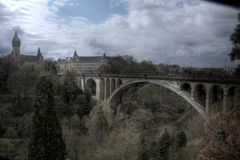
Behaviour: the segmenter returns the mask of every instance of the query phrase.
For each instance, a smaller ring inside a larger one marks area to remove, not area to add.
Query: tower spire
[[[43,62],[44,60],[43,56],[42,55],[40,47],[38,47],[37,58],[38,58],[38,62]]]
[[[78,59],[79,56],[78,55],[76,49],[74,52],[74,56],[73,57],[74,59]]]
[[[74,52],[74,56],[78,56],[76,49]]]
[[[19,37],[18,36],[16,29],[15,32],[14,36],[13,41],[20,41]]]
[[[41,53],[40,47],[38,47],[38,54]]]
[[[37,56],[42,56],[41,52],[40,47],[38,47],[38,51]]]
[[[13,46],[12,50],[11,57],[13,61],[18,63],[19,61],[20,63],[20,49],[21,43],[19,38],[18,37],[17,32],[16,30],[12,41],[12,48]]]

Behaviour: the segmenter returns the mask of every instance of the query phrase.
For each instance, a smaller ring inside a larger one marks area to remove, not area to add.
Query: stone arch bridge
[[[225,112],[228,110],[230,110],[234,103],[239,102],[237,95],[239,92],[240,84],[240,80],[234,79],[199,78],[179,77],[156,76],[138,75],[78,75],[79,84],[82,89],[88,89],[97,100],[106,104],[114,104],[117,102],[121,101],[121,96],[128,88],[140,85],[153,84],[166,88],[180,96],[193,106],[202,117],[202,118],[206,120],[209,113],[209,106],[214,103],[219,102],[222,111]]]

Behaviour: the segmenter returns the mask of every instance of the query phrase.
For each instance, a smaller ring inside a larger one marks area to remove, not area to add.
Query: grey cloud
[[[2,55],[9,52],[9,47],[0,46],[0,55]]]
[[[138,57],[144,58],[150,55],[144,55],[144,53],[151,53],[151,59],[156,63],[159,61],[155,59],[161,51],[168,59],[188,59],[190,55],[193,62],[199,66],[212,66],[212,64],[219,67],[221,66],[221,62],[218,56],[227,55],[231,46],[229,39],[230,34],[232,33],[236,23],[237,10],[215,5],[203,2],[195,1],[195,3],[186,3],[190,1],[181,1],[175,0],[165,4],[155,3],[161,1],[148,1],[147,4],[140,3],[140,0],[134,0],[129,3],[134,10],[129,12],[130,26],[134,24],[137,35],[135,35],[130,29],[128,34],[136,37],[136,39],[131,41],[126,42],[136,46],[134,51],[130,50],[129,52],[133,53]],[[204,58],[208,57],[208,61],[213,63],[205,63]],[[185,4],[178,8],[179,3]],[[143,47],[148,48],[148,50],[144,50]],[[169,10],[162,9],[166,7]],[[155,48],[155,51],[151,50]],[[176,61],[177,64],[180,61]]]
[[[100,48],[105,50],[106,48],[106,51],[108,47],[109,49],[109,45],[105,44],[102,40],[99,40],[95,38],[90,39],[88,42],[87,42],[89,46],[93,47],[94,48]]]
[[[0,23],[3,24],[3,23],[8,21],[12,18],[14,14],[12,12],[8,11],[6,7],[2,4],[1,3],[0,1]]]
[[[16,27],[15,25],[12,29],[12,31],[16,31],[18,34],[19,35],[21,36],[27,33],[18,25]]]
[[[0,46],[0,53],[5,54],[9,54],[11,52],[12,40],[13,36],[15,31],[17,31],[18,34],[21,40],[25,35],[27,33],[19,26],[15,26],[12,28],[2,28],[0,27],[2,33],[3,33],[1,37],[0,38],[0,43],[1,41]]]
[[[17,12],[8,10],[8,8],[0,2],[0,29],[1,33],[0,40],[0,54],[9,54],[11,50],[11,42],[14,31],[14,30],[18,30],[21,35],[22,33],[22,31],[20,27],[19,26],[15,26],[13,29],[12,27],[10,23],[11,23],[11,20],[15,19],[15,15],[16,13]]]

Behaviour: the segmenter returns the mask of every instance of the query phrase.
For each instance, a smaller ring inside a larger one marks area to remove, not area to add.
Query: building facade
[[[60,59],[56,62],[58,69],[58,74],[60,75],[64,74],[68,71],[74,71],[78,74],[90,74],[97,73],[99,67],[103,65],[108,64],[108,62],[112,57],[107,57],[105,53],[101,56],[79,56],[76,51],[75,51],[72,57],[69,57],[65,59]],[[8,56],[13,62],[18,64],[24,62],[34,62],[39,63],[44,62],[44,58],[42,55],[40,48],[38,48],[38,51],[36,55],[29,55],[21,54],[21,42],[18,36],[17,32],[15,32],[12,42],[12,50],[10,55],[8,55]]]
[[[36,62],[40,63],[44,61],[44,59],[41,52],[40,48],[38,48],[38,50],[37,55],[25,55],[21,54],[21,49],[20,51],[21,43],[21,42],[17,34],[17,32],[15,32],[12,42],[12,51],[10,55],[11,60],[15,63],[26,62]]]
[[[66,73],[66,71],[70,71],[72,70],[76,72],[78,74],[86,74],[91,73],[89,74],[97,73],[98,68],[103,65],[106,65],[108,62],[110,58],[109,56],[108,58],[104,52],[103,56],[79,56],[75,50],[73,57],[69,57],[65,59],[60,59],[57,61],[59,72],[60,75]]]

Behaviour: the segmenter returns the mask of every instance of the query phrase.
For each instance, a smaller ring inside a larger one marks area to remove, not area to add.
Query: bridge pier
[[[223,112],[225,113],[227,110],[227,98],[229,87],[224,87],[223,92],[224,90],[223,95]]]
[[[79,84],[78,82],[80,88],[83,90],[85,89],[85,78],[83,77],[81,77],[77,80],[79,80]]]
[[[102,92],[101,85],[101,79],[97,79],[96,82],[96,98],[99,102],[101,99],[101,90]]]
[[[205,108],[205,112],[208,116],[209,112],[210,100],[210,91],[211,87],[212,86],[208,85],[206,87],[206,101]]]
[[[195,88],[195,84],[193,83],[190,84],[191,88],[191,99],[194,100]]]
[[[205,108],[205,112],[208,116],[209,112],[209,99],[210,97],[208,93],[206,96],[206,103]]]
[[[115,83],[116,81],[115,86],[115,91],[118,87],[118,83],[117,85],[118,81],[119,80],[115,79]]]
[[[104,85],[105,83],[104,88],[104,102],[107,98],[107,88],[106,79],[102,79],[104,80]]]
[[[111,90],[112,86],[111,88],[112,84],[112,79],[108,79],[110,80],[109,93],[110,93],[109,96],[112,94],[112,90],[111,92],[112,88]]]

